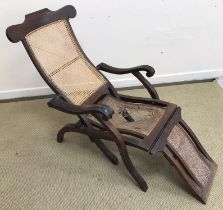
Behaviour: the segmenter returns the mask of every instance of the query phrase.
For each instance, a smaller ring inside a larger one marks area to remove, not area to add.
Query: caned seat
[[[131,131],[135,132],[135,134],[142,134],[146,136],[148,136],[162,117],[166,110],[165,108],[158,106],[150,104],[134,103],[126,102],[119,100],[116,99],[110,96],[106,96],[101,100],[97,103],[108,105],[108,106],[113,108],[114,112],[111,121],[114,125],[116,127],[122,132],[126,132]],[[89,118],[97,123],[100,123],[92,116]]]
[[[217,165],[205,150],[193,132],[186,123],[182,120],[180,107],[174,104],[160,100],[158,94],[155,89],[143,75],[141,72],[145,70],[147,78],[153,76],[155,72],[152,66],[144,65],[131,68],[115,68],[103,63],[95,67],[86,56],[80,46],[74,34],[68,19],[76,17],[76,9],[72,6],[68,5],[56,11],[45,9],[26,15],[23,23],[7,27],[6,34],[9,40],[13,42],[22,42],[32,61],[38,71],[45,81],[51,88],[55,92],[56,96],[48,102],[49,106],[61,111],[77,116],[79,120],[74,123],[70,123],[62,127],[57,134],[57,141],[61,143],[66,132],[77,132],[87,135],[91,141],[95,144],[112,163],[118,164],[118,159],[101,140],[109,140],[115,142],[119,151],[122,160],[126,168],[139,186],[141,190],[147,191],[148,187],[146,182],[133,165],[128,153],[127,146],[132,146],[152,154],[160,152],[172,163],[182,176],[192,191],[203,203],[207,202],[208,195],[217,169]],[[117,75],[131,73],[138,79],[147,90],[150,96],[146,98],[127,96],[119,94],[113,86],[99,70]]]

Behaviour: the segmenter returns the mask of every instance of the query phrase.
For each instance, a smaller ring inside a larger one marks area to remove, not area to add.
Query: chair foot
[[[57,141],[58,143],[62,143],[64,140],[64,134],[67,132],[76,132],[78,128],[78,125],[76,124],[68,124],[66,125],[59,130],[57,136]]]
[[[148,188],[148,186],[144,179],[142,179],[140,185],[139,184],[140,189],[144,192],[147,192]]]
[[[148,190],[148,186],[146,182],[143,178],[135,168],[132,162],[129,157],[128,153],[126,149],[122,148],[119,147],[119,151],[122,158],[124,164],[127,169],[131,175],[138,184],[140,189],[145,192]]]
[[[113,164],[117,165],[118,163],[118,159],[108,148],[101,140],[97,139],[94,138],[89,136],[90,140],[96,144],[97,146],[102,152]]]
[[[148,186],[146,182],[136,169],[135,169],[133,165],[128,168],[126,165],[126,167],[127,169],[132,176],[138,184],[140,189],[144,192],[146,192],[148,190]]]
[[[57,141],[58,143],[62,143],[64,140],[64,132],[63,132],[60,130],[57,135]],[[60,131],[61,131],[61,132],[60,133]]]

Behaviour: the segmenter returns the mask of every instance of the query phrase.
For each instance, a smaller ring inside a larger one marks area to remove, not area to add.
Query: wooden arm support
[[[155,73],[155,71],[153,67],[147,65],[143,65],[135,67],[129,68],[116,68],[108,65],[104,63],[100,63],[96,68],[99,70],[114,74],[120,74],[118,75],[132,73],[143,85],[147,90],[151,96],[151,97],[155,99],[159,99],[158,93],[157,93],[155,89],[148,80],[146,80],[144,76],[139,72],[142,71],[146,71],[146,76],[148,77],[152,77]]]
[[[130,68],[116,68],[108,65],[104,63],[100,63],[96,68],[99,70],[101,70],[109,73],[116,74],[124,74],[133,73],[141,71],[146,71],[146,76],[148,77],[152,77],[155,73],[155,71],[153,67],[146,65],[142,65]]]
[[[155,106],[165,107],[169,104],[171,103],[157,99],[144,98],[140,97],[132,96],[120,94],[118,94],[118,95],[122,101],[134,103],[139,103],[146,104],[157,105]]]
[[[56,109],[66,113],[79,115],[84,114],[98,114],[102,119],[106,121],[110,119],[114,113],[114,110],[108,106],[106,105],[101,104],[85,105],[82,106],[72,105],[68,103],[60,97],[58,96],[49,101],[48,104],[49,107],[52,107]]]

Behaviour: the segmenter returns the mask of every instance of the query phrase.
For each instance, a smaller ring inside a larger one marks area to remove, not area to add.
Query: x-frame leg
[[[129,156],[126,145],[122,139],[122,137],[115,127],[113,127],[111,123],[105,121],[101,121],[102,124],[109,130],[112,135],[117,146],[121,157],[125,166],[131,175],[138,184],[141,190],[145,192],[146,192],[148,188],[147,184],[143,178],[136,169],[133,164]],[[114,164],[118,164],[118,159],[106,146],[100,139],[94,138],[90,136],[89,135],[90,140],[95,143],[98,147],[109,160]],[[57,137],[57,141],[60,143],[63,142],[64,136],[65,133],[70,132],[78,132],[83,125],[80,120],[78,123],[74,124],[68,124],[59,130]]]
[[[102,152],[113,164],[117,165],[118,163],[118,159],[108,148],[100,139],[94,138],[90,136],[89,135],[89,140],[90,138],[91,142],[96,144],[96,145]],[[57,135],[57,140],[60,144],[61,143],[63,142],[65,133],[70,132],[77,132],[77,130],[79,130],[81,125],[82,125],[80,120],[78,123],[74,124],[68,124],[61,128],[59,131]]]

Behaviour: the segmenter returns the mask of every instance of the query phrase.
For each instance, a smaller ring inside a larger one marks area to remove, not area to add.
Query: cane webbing
[[[111,121],[118,129],[128,130],[141,134],[148,135],[152,130],[158,122],[165,112],[165,108],[162,108],[154,105],[146,104],[133,103],[120,101],[113,98],[109,96],[104,97],[99,103],[108,105],[109,106],[113,108],[114,112]],[[96,120],[93,116],[89,116],[92,120],[96,121]]]
[[[176,125],[173,129],[168,138],[167,139],[169,146],[181,156],[182,160],[187,167],[189,167],[189,168],[198,181],[204,186],[207,184],[211,171],[209,165],[204,159],[203,155],[201,155],[195,144],[193,142],[191,138],[188,134],[180,125]]]
[[[107,83],[103,76],[96,70],[94,66],[90,64],[83,54],[79,48],[77,41],[73,35],[70,26],[66,20],[59,20],[36,29],[26,35],[25,39],[36,61],[37,61],[46,77],[51,80],[54,85],[56,89],[60,90],[73,104],[80,105],[84,102],[94,93],[101,87]]]

